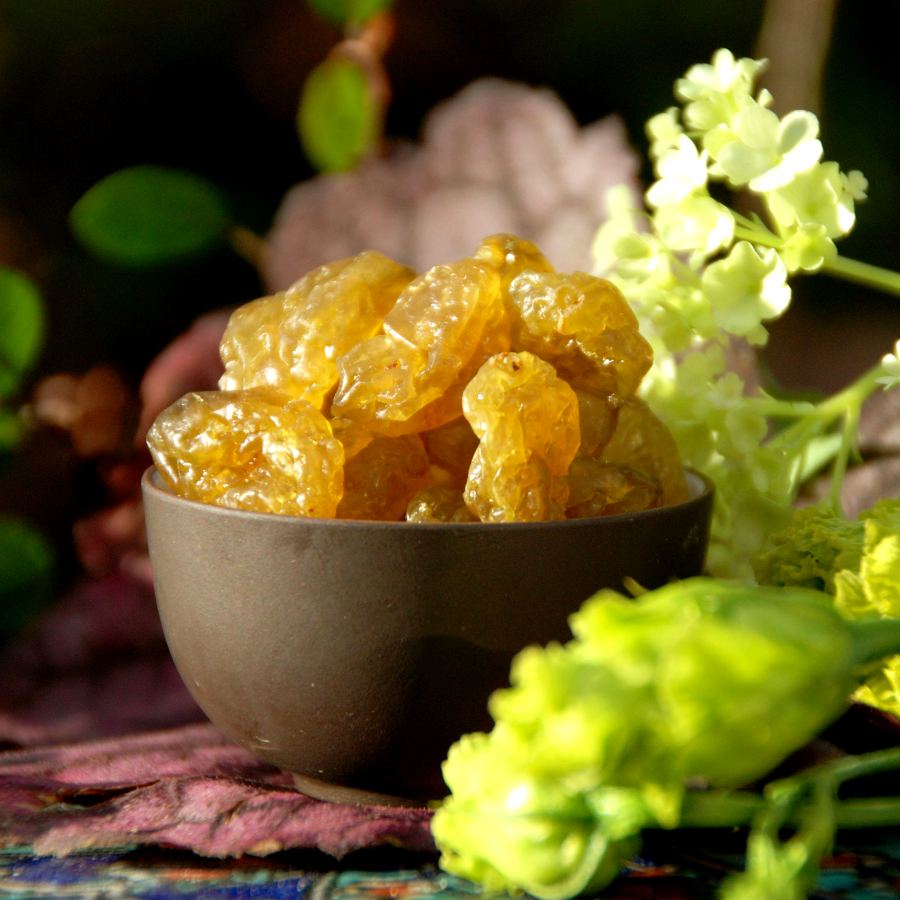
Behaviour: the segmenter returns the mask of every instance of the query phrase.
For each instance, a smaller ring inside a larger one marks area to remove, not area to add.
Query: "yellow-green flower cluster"
[[[566,644],[525,648],[513,662],[510,688],[493,693],[489,706],[496,723],[490,734],[468,734],[451,748],[442,771],[451,793],[434,816],[432,827],[444,870],[479,882],[489,891],[524,891],[543,900],[559,900],[603,888],[637,849],[643,828],[692,825],[690,785],[704,785],[707,809],[726,814],[728,791],[759,779],[844,711],[861,668],[900,646],[900,623],[847,623],[823,593],[800,587],[764,588],[698,577],[668,585],[631,600],[606,590],[589,599],[571,619],[574,638]],[[779,872],[778,881],[795,883],[792,873]]]
[[[785,528],[769,537],[762,551],[754,560],[754,568],[760,582],[767,585],[813,587],[833,595],[836,609],[850,620],[900,619],[900,500],[882,500],[855,520],[848,521],[826,508],[815,506],[797,510]],[[900,655],[887,660],[855,694],[858,700],[900,716]]]
[[[710,475],[718,486],[718,500],[709,564],[712,573],[750,576],[749,560],[768,531],[784,521],[801,478],[809,472],[810,443],[838,423],[838,415],[824,415],[808,404],[780,404],[761,393],[751,397],[741,380],[727,371],[726,354],[735,338],[760,347],[769,339],[766,323],[785,313],[791,300],[790,274],[830,268],[837,258],[834,241],[847,234],[855,223],[855,202],[866,198],[866,179],[858,172],[843,173],[835,162],[824,161],[818,121],[811,112],[793,111],[780,118],[771,108],[772,95],[754,88],[765,61],[737,58],[723,48],[706,64],[692,66],[674,87],[680,104],[650,119],[647,129],[657,179],[645,193],[647,209],[637,209],[627,188],[616,188],[609,198],[609,221],[600,228],[594,244],[596,271],[615,282],[632,304],[654,349],[655,365],[644,381],[644,396],[672,429],[686,462]],[[719,200],[728,189],[755,195],[769,222],[740,213]],[[774,417],[805,423],[778,442],[766,442]],[[900,363],[895,356],[895,382],[900,382]],[[876,380],[868,380],[868,391],[875,390]]]

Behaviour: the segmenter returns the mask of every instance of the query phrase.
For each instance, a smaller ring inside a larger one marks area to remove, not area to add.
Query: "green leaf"
[[[9,518],[0,518],[0,637],[11,635],[19,630],[47,604],[52,596],[53,551],[45,538],[31,526],[21,521]]]
[[[394,0],[310,0],[310,4],[318,13],[340,25],[347,24],[362,24],[377,13],[390,8]]]
[[[18,444],[22,437],[24,429],[21,418],[14,412],[0,408],[0,452],[8,451]]]
[[[376,136],[376,103],[369,90],[365,73],[359,66],[349,60],[331,59],[325,61],[312,71],[304,86],[298,116],[298,130],[305,152],[315,167],[322,171],[343,171],[353,168],[372,147]]]
[[[92,252],[113,263],[137,267],[161,265],[191,257],[206,251],[221,239],[232,220],[224,197],[217,187],[199,176],[183,171],[148,165],[124,169],[107,176],[86,192],[70,212],[70,222],[74,233]]]
[[[44,314],[40,293],[32,281],[24,275],[13,270],[0,267],[0,397],[7,396],[15,390],[22,377],[35,360],[43,340],[44,330]]]

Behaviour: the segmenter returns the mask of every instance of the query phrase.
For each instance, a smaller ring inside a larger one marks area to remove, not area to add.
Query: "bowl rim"
[[[709,477],[699,471],[685,467],[690,496],[682,502],[631,513],[570,519],[527,522],[486,523],[480,522],[446,523],[442,522],[416,523],[397,521],[346,519],[331,517],[306,517],[241,509],[202,502],[177,495],[165,481],[155,465],[150,465],[143,473],[141,481],[142,490],[166,502],[201,509],[212,514],[252,521],[291,523],[294,527],[306,525],[343,530],[410,531],[428,531],[471,534],[482,532],[524,532],[551,529],[576,529],[590,527],[610,528],[625,522],[651,521],[658,518],[670,516],[675,512],[712,501],[716,486]]]

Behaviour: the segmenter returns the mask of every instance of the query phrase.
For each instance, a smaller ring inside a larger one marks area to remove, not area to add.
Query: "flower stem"
[[[750,228],[737,226],[734,231],[735,238],[745,240],[758,245],[780,249],[784,246],[784,240],[775,235],[770,233],[764,232],[757,228]]]
[[[740,791],[730,792],[711,791],[707,792],[689,792],[685,797],[679,828],[723,828],[748,826],[767,803],[761,795]],[[895,826],[900,824],[900,797],[879,797],[840,801],[835,808],[835,820],[838,828],[846,829]]]
[[[705,791],[688,791],[684,798],[679,828],[736,827],[748,825],[771,804],[772,799],[747,791],[709,790]],[[900,746],[856,756],[846,756],[817,765],[770,785],[799,786],[806,782],[830,782],[836,787],[843,782],[862,777],[900,769]],[[900,825],[900,797],[888,796],[840,801],[834,806],[835,822],[838,828],[861,828]],[[899,630],[894,630],[895,643]]]
[[[823,264],[822,271],[840,278],[900,296],[900,273],[876,266],[840,256],[836,256],[830,263]]]

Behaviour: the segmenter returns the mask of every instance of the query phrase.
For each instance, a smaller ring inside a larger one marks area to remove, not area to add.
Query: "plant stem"
[[[259,269],[261,265],[265,244],[264,239],[250,230],[241,226],[234,226],[227,232],[227,239],[233,251],[253,267]]]
[[[829,494],[829,502],[836,516],[843,516],[843,507],[841,499],[841,490],[848,466],[851,453],[855,447],[855,442],[861,411],[861,403],[848,406],[844,416],[842,431],[842,440],[837,452],[832,472]]]
[[[854,661],[856,665],[865,665],[891,656],[900,654],[900,619],[885,618],[876,620],[864,620],[846,623],[848,628],[852,633],[854,640]]]
[[[822,271],[840,278],[900,296],[900,273],[880,267],[839,256],[823,266]]]
[[[752,243],[768,247],[779,249],[783,247],[785,241],[775,235],[765,233],[758,229],[737,226],[734,231],[735,238],[746,240]]]
[[[705,791],[688,791],[684,798],[679,828],[736,827],[751,824],[757,815],[771,805],[771,799],[746,791],[709,790]],[[805,782],[829,781],[836,787],[843,782],[862,777],[900,769],[900,746],[861,755],[843,757],[809,768],[771,785],[801,785]],[[900,797],[877,797],[837,802],[835,806],[835,821],[838,828],[861,828],[900,825]],[[900,633],[900,621],[893,624],[894,646]],[[885,625],[885,621],[867,624]]]
[[[706,792],[687,792],[678,826],[684,828],[718,828],[739,827],[749,825],[755,817],[766,806],[766,800],[759,795],[740,791],[731,792],[710,791]],[[900,797],[878,797],[874,798],[841,801],[835,806],[836,827],[848,829],[892,826],[900,824]]]

